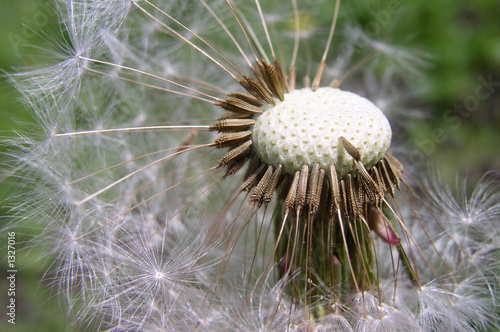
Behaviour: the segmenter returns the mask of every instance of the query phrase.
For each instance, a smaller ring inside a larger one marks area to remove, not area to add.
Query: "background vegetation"
[[[442,142],[434,142],[434,151],[428,154],[429,159],[448,177],[453,180],[457,178],[457,169],[473,183],[486,171],[500,168],[500,87],[496,87],[490,96],[479,104],[478,109],[462,120],[458,128],[445,116],[458,105],[462,105],[468,96],[474,96],[475,90],[480,83],[479,77],[486,79],[491,76],[493,81],[500,82],[500,26],[498,22],[500,3],[495,0],[458,1],[454,0],[401,1],[407,13],[401,21],[405,26],[403,31],[414,31],[413,35],[402,36],[395,33],[395,43],[409,44],[431,55],[430,65],[424,73],[425,78],[420,87],[422,97],[417,105],[432,115],[410,123],[411,140],[418,150],[438,128],[448,137]],[[18,0],[0,2],[0,68],[10,73],[36,65],[38,57],[31,57],[30,54],[44,54],[36,47],[50,47],[50,32],[59,33],[57,18],[51,9],[47,0]],[[46,268],[46,262],[37,261],[37,252],[24,253],[18,251],[16,264],[19,268],[16,299],[18,305],[15,329],[6,322],[5,308],[6,298],[6,265],[2,263],[0,274],[0,331],[60,331],[67,330],[64,313],[57,300],[53,300],[48,283],[39,283]],[[12,136],[17,131],[23,131],[32,120],[29,113],[18,100],[19,95],[5,77],[0,79],[0,131],[2,136]],[[14,192],[13,184],[8,179],[0,183],[0,200],[7,198]],[[0,207],[1,224],[8,222],[8,205]],[[359,20],[363,25],[373,19],[373,14],[368,11]],[[4,231],[0,236],[0,248],[5,251],[6,235]],[[47,36],[40,33],[40,29],[47,32]],[[445,170],[453,170],[448,175]]]

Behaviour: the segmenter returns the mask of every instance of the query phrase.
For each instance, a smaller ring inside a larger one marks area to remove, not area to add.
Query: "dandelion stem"
[[[198,51],[217,65],[229,74],[233,79],[237,80],[237,76],[228,69],[221,63],[212,56],[205,51],[200,48],[172,28],[160,21],[156,18],[150,13],[142,7],[138,5],[136,1],[132,1],[133,4],[142,11],[148,16],[155,21],[192,47]],[[163,11],[149,2],[145,1],[147,3],[175,22],[189,31],[203,42],[213,50],[234,68],[242,75],[242,73],[224,57],[210,45],[200,37],[179,22]]]
[[[141,82],[131,79],[125,78],[120,76],[107,73],[89,68],[87,68],[87,71],[106,76],[115,78],[140,85],[158,90],[167,92],[172,93],[183,96],[199,100],[212,104],[215,104],[215,102],[201,97],[190,95],[190,94],[166,88],[159,87],[154,85]],[[193,89],[189,89],[196,92],[202,94],[204,93],[202,93]],[[210,98],[218,100],[217,99],[217,98],[210,96]]]
[[[273,58],[275,58],[275,54],[274,50],[270,36],[264,16],[260,5],[260,1],[259,0],[255,0],[256,5],[258,9],[259,15],[261,19],[262,23],[265,33],[266,37],[268,41],[271,52]]]
[[[294,91],[296,82],[296,71],[295,66],[297,57],[300,38],[300,19],[298,11],[297,0],[292,0],[293,11],[294,15],[295,30],[294,47],[292,53],[292,57],[290,65],[290,78],[289,80],[290,90]]]
[[[217,15],[208,5],[205,1],[206,0],[200,0],[200,1],[210,13],[217,21],[233,42],[238,49],[240,53],[243,57],[247,63],[250,68],[252,65],[250,61],[239,44],[234,36],[229,30],[227,27]]]
[[[176,82],[154,74],[149,73],[141,70],[130,67],[109,62],[80,56],[81,59],[111,66],[127,70],[141,74],[147,76],[163,81],[167,82],[188,90],[216,100],[217,98],[208,94],[199,91],[190,87],[181,84]]]
[[[149,157],[157,154],[164,153],[169,151],[178,150],[178,147],[173,147],[175,148],[170,148],[156,151],[146,154],[127,160],[121,162],[107,167],[92,173],[86,175],[82,177],[67,183],[67,185],[71,185],[90,178],[103,172],[107,171],[125,164],[131,162],[139,160],[143,158]]]
[[[319,86],[321,79],[323,71],[326,65],[326,58],[330,47],[334,32],[338,17],[339,10],[340,4],[340,0],[337,0],[336,3],[334,15],[329,35],[325,49],[322,58],[318,67],[316,75],[313,81],[312,88],[314,90],[316,90]]]
[[[54,137],[61,137],[80,136],[84,135],[107,134],[127,132],[137,132],[154,131],[187,130],[199,130],[208,131],[210,126],[206,125],[183,125],[175,126],[165,125],[163,126],[149,126],[135,127],[119,128],[105,129],[84,131],[55,134]]]
[[[161,158],[130,173],[116,181],[103,188],[81,200],[76,203],[76,205],[81,205],[87,202],[103,193],[122,182],[145,169],[165,160],[173,157],[181,153],[199,148],[211,146],[212,145],[200,145],[169,155]]]
[[[229,0],[225,0],[225,1],[231,10],[233,14],[240,26],[251,48],[254,55],[255,60],[258,60],[259,57],[261,61],[264,61],[264,58],[255,40],[251,35],[249,31],[238,15],[233,7],[230,3]],[[254,54],[256,50],[257,54]],[[258,58],[257,56],[258,53]]]
[[[218,167],[213,167],[201,172],[196,174],[177,183],[169,187],[141,202],[124,211],[100,226],[93,229],[86,233],[79,236],[74,239],[75,241],[86,236],[95,232],[109,224],[114,221],[120,218],[131,211],[148,202],[156,198],[174,188],[192,179],[214,170]]]

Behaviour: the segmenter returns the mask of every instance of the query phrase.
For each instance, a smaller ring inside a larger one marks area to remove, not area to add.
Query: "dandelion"
[[[12,77],[39,121],[36,137],[21,136],[14,142],[15,172],[30,189],[18,214],[43,228],[38,238],[54,261],[50,274],[77,322],[90,329],[131,330],[233,330],[400,331],[459,331],[487,329],[497,323],[498,245],[499,198],[493,179],[484,179],[468,203],[458,202],[435,180],[420,191],[390,148],[398,129],[389,125],[396,89],[405,86],[405,75],[415,75],[422,61],[418,53],[393,46],[348,25],[340,1],[316,4],[219,1],[62,1],[59,7],[68,42],[58,44],[57,63],[48,68]],[[315,11],[330,11],[328,29],[323,30]]]

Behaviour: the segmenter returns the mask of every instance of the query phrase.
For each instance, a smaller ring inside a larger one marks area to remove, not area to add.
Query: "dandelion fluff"
[[[425,62],[423,55],[388,43],[382,35],[371,39],[349,19],[354,9],[343,3],[316,2],[226,1],[62,1],[58,7],[60,19],[69,40],[59,43],[50,67],[12,76],[38,123],[37,134],[24,134],[12,141],[12,173],[27,190],[20,194],[25,203],[16,210],[19,220],[13,227],[40,227],[36,240],[54,262],[49,273],[77,323],[90,329],[117,330],[227,330],[406,331],[433,331],[485,329],[496,324],[499,242],[494,230],[499,217],[497,187],[482,184],[464,206],[451,200],[451,194],[435,181],[421,194],[409,184],[407,171],[390,149],[391,140],[399,143],[403,126],[389,127],[399,114],[390,108],[408,86],[407,75],[416,75]],[[336,134],[332,147],[313,140],[325,121],[311,119],[313,130],[304,135],[320,153],[308,162],[280,150],[267,150],[274,141],[259,138],[264,131],[291,141],[294,131],[283,132],[278,120],[263,121],[281,106],[297,97],[296,106],[307,119],[311,96],[324,91],[337,92],[325,104],[341,113],[329,113],[329,118],[355,117],[360,127],[328,125]],[[289,168],[286,161],[295,158],[295,167]]]

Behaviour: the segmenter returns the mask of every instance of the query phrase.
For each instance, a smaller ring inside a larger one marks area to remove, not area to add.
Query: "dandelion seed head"
[[[322,318],[318,324],[314,327],[314,331],[319,332],[325,332],[329,331],[340,332],[350,332],[354,331],[354,330],[348,320],[342,315],[335,314],[331,314],[326,316]]]
[[[360,28],[350,28],[344,16],[335,31],[336,17],[329,30],[314,10],[323,10],[323,2],[262,2],[262,15],[255,5],[261,2],[211,1],[95,1],[65,1],[60,7],[62,23],[69,38],[56,49],[52,66],[15,77],[17,84],[39,121],[36,138],[22,135],[15,143],[16,172],[29,189],[19,214],[41,226],[40,241],[53,261],[53,280],[78,322],[96,329],[170,331],[198,330],[315,331],[432,331],[449,326],[458,330],[474,326],[480,329],[492,323],[498,285],[499,218],[498,189],[492,182],[484,181],[470,197],[452,195],[441,183],[427,186],[432,203],[423,200],[407,181],[408,173],[390,151],[391,140],[401,140],[398,130],[389,126],[409,113],[405,103],[408,76],[413,79],[424,64],[422,53],[393,45],[381,36],[371,38]],[[328,43],[327,32],[332,30],[333,44],[323,63],[320,48]]]
[[[447,285],[447,287],[436,287],[432,284],[424,286],[419,293],[419,301],[421,309],[419,317],[418,316],[420,326],[425,330],[440,329],[448,329],[454,331],[475,331],[474,325],[479,328],[483,327],[488,318],[488,308],[493,304],[483,297],[482,291],[475,294],[473,293],[481,288],[469,288],[466,280],[462,286],[456,285]],[[458,290],[463,287],[464,291]],[[470,291],[472,292],[466,295]]]
[[[307,90],[296,90],[286,95],[285,100],[266,110],[264,114],[258,117],[253,130],[253,136],[254,148],[259,156],[267,163],[271,165],[284,164],[284,170],[290,174],[300,170],[303,164],[312,167],[315,163],[319,163],[320,167],[327,170],[332,163],[341,177],[355,169],[352,157],[344,151],[339,136],[345,136],[359,151],[361,161],[366,168],[370,168],[384,157],[389,147],[391,139],[391,130],[388,122],[383,113],[367,100],[352,93],[330,88],[322,88],[315,91]]]

